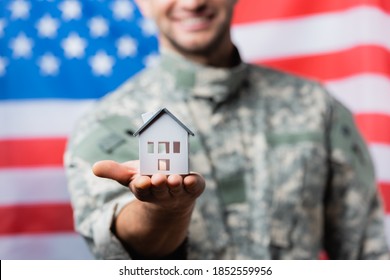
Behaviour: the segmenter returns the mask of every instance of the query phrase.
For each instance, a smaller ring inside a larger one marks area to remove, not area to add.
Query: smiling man
[[[225,67],[232,63],[230,58],[234,48],[230,35],[230,26],[234,5],[236,1],[231,0],[227,1],[212,1],[212,3],[207,3],[207,1],[137,1],[144,14],[155,21],[159,29],[159,40],[162,47],[176,51],[196,62],[212,66]]]
[[[136,0],[143,13],[155,21],[160,31],[161,62],[155,67],[147,69],[101,100],[97,106],[80,121],[69,143],[65,158],[71,196],[77,229],[85,238],[97,258],[112,259],[140,258],[153,259],[181,258],[202,259],[316,259],[324,248],[331,259],[379,259],[388,258],[383,226],[383,214],[376,187],[372,163],[366,147],[355,126],[350,112],[326,92],[320,84],[270,69],[244,63],[231,40],[230,25],[235,1],[230,0]],[[163,175],[141,176],[138,172],[138,140],[131,135],[141,124],[139,117],[142,113],[154,111],[165,106],[196,133],[196,137],[191,137],[190,166],[195,172],[185,175]]]

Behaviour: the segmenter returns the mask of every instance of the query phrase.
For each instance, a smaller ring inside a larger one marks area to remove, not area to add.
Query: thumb
[[[93,166],[92,170],[95,175],[99,177],[111,179],[116,181],[125,186],[128,186],[133,177],[138,173],[138,169],[134,166],[136,165],[131,163],[125,163],[123,164],[110,160],[97,161]]]

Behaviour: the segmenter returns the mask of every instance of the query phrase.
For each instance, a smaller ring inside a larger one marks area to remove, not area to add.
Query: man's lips
[[[175,22],[179,24],[181,28],[185,29],[187,31],[200,31],[205,29],[209,27],[212,22],[213,18],[213,16],[209,15],[204,15],[200,16],[192,16],[177,18],[176,17]]]

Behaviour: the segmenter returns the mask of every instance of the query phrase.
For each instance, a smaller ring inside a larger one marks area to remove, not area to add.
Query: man
[[[115,259],[121,258],[276,259],[316,259],[323,248],[332,259],[369,259],[388,258],[388,249],[384,238],[382,210],[376,189],[372,164],[366,148],[354,125],[350,112],[334,99],[318,84],[269,69],[243,63],[230,37],[230,25],[235,0],[137,0],[138,4],[144,14],[155,21],[160,31],[159,40],[162,51],[161,63],[156,67],[146,70],[103,99],[96,108],[81,120],[69,144],[65,159],[76,222],[77,230],[84,236],[97,258]],[[131,135],[141,125],[139,117],[142,113],[156,110],[165,106],[194,131],[196,136],[191,139],[191,169],[198,171],[185,176],[155,174],[151,177],[138,175],[138,140]]]

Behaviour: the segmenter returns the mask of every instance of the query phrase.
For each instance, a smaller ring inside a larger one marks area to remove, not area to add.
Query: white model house
[[[139,136],[139,149],[140,171],[141,175],[151,175],[156,173],[169,174],[189,174],[189,135],[194,135],[194,133],[190,130],[170,112],[165,107],[150,116],[144,117],[144,124],[134,134],[134,136]]]

